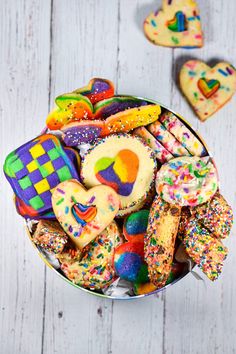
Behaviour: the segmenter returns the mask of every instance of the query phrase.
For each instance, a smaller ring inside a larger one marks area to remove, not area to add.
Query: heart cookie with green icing
[[[171,47],[184,47],[191,48],[203,46],[203,34],[202,32],[199,11],[196,1],[192,0],[163,0],[162,10],[160,11],[153,12],[144,20],[144,32],[147,38],[153,43],[157,45]]]
[[[55,215],[63,228],[79,249],[82,249],[106,228],[113,220],[119,209],[120,199],[116,192],[108,186],[102,185],[96,186],[87,191],[77,180],[69,180],[59,184],[55,189],[52,195],[52,204]]]
[[[181,89],[201,121],[205,121],[229,101],[236,91],[236,69],[229,63],[225,62],[219,63],[212,68],[205,64],[204,62],[196,60],[191,60],[184,64],[180,72],[180,85]]]

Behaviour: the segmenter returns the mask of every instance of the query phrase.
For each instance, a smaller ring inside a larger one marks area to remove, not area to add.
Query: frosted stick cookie
[[[194,156],[196,156],[203,157],[207,155],[207,152],[204,146],[200,141],[187,127],[184,123],[171,112],[165,112],[160,116],[159,120],[163,125],[188,151]]]
[[[52,197],[52,203],[54,212],[61,225],[74,243],[81,249],[89,243],[111,223],[118,211],[120,202],[119,197],[113,189],[104,185],[97,186],[87,191],[80,183],[75,180],[69,180],[58,185],[54,190]]]
[[[197,219],[199,223],[210,231],[216,237],[220,238],[224,238],[228,237],[232,227],[233,223],[233,213],[232,209],[227,202],[218,191],[211,200],[206,203],[193,208],[191,211],[193,216]]]
[[[184,64],[180,72],[180,85],[181,89],[201,121],[205,121],[229,101],[236,91],[236,70],[232,65],[226,62],[219,63],[212,68],[207,65],[203,62],[198,60],[190,60]]]
[[[113,133],[128,132],[140,126],[147,125],[153,122],[158,119],[159,114],[161,113],[161,109],[159,105],[149,105],[141,107],[134,108],[115,114],[103,121],[97,120],[89,122],[83,121],[75,123],[71,123],[67,125],[62,128],[63,136],[64,141],[66,145],[71,146],[76,146],[81,144],[94,142],[98,138],[107,136]]]
[[[154,123],[150,124],[147,128],[151,133],[174,157],[187,156],[191,156],[191,155],[187,149],[167,130],[166,129],[159,121],[155,121]]]
[[[144,32],[147,38],[153,43],[157,45],[172,47],[186,47],[190,48],[203,46],[203,34],[202,32],[199,11],[196,1],[192,0],[163,0],[162,5],[162,10],[151,13],[144,21]]]
[[[74,283],[86,288],[93,290],[97,289],[98,290],[102,289],[110,285],[115,280],[116,276],[113,265],[113,261],[115,248],[122,244],[123,241],[116,223],[113,221],[89,245],[84,248],[82,256],[80,260],[76,260],[59,257],[61,264],[61,269],[66,276]]]
[[[143,142],[140,138],[125,134],[119,134],[117,135],[112,135],[101,140],[92,147],[85,156],[82,162],[81,171],[81,177],[84,185],[88,188],[101,184],[109,186],[116,191],[120,199],[120,209],[118,215],[124,215],[124,213],[134,211],[142,206],[147,199],[152,188],[156,169],[156,162],[152,150],[147,146]]]
[[[218,179],[217,172],[213,164],[209,158],[189,157],[182,157],[180,158],[173,159],[168,163],[164,164],[157,173],[156,178],[156,191],[164,200],[172,204],[183,206],[195,206],[204,203],[214,196],[218,187]]]
[[[154,137],[146,128],[142,127],[135,129],[133,132],[134,135],[138,136],[143,139],[146,143],[153,151],[158,161],[163,164],[164,163],[172,159],[173,157],[173,155],[158,141]]]
[[[148,266],[148,270],[150,281],[159,288],[164,286],[169,276],[173,259],[175,243],[181,212],[181,207],[172,205],[166,202],[159,197],[156,197],[150,210],[147,232],[144,238],[145,251],[144,256]]]
[[[227,255],[228,251],[226,247],[222,243],[219,239],[212,237],[210,233],[192,218],[189,221],[185,230],[183,241],[186,248],[186,252],[207,276],[212,281],[216,280],[222,271],[223,263]]]

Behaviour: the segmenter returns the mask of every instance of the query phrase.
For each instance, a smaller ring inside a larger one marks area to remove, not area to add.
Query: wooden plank
[[[0,59],[1,64],[0,77],[0,94],[1,98],[0,109],[0,133],[1,167],[6,155],[15,148],[38,134],[42,126],[41,118],[46,115],[48,103],[49,44],[50,2],[16,1],[12,0],[4,3],[0,10],[0,40],[1,44]],[[22,219],[17,215],[13,205],[11,188],[4,178],[1,168],[1,179],[2,183],[0,197],[1,215],[0,264],[1,273],[0,292],[0,334],[1,353],[7,354],[16,353],[41,353],[41,343],[43,306],[44,298],[44,266],[27,238]]]
[[[144,19],[151,10],[150,4],[147,6],[146,2],[133,0],[130,1],[120,0],[120,18],[118,70],[118,84],[119,92],[156,99],[169,107],[170,103],[170,95],[171,83],[169,79],[169,73],[171,72],[172,50],[155,46],[148,41],[145,37],[142,30],[142,24]],[[112,338],[112,353],[117,354],[125,350],[126,353],[162,353],[164,340],[163,323],[165,320],[165,293],[158,297],[153,296],[144,300],[137,300],[133,302],[114,302],[113,315]],[[153,11],[156,5],[154,3]]]
[[[230,240],[225,242],[229,246],[230,254],[224,268],[223,274],[218,281],[212,284],[206,278],[205,287],[201,282],[197,282],[193,277],[189,276],[176,286],[168,291],[166,295],[166,317],[164,349],[166,353],[206,353],[210,354],[221,353],[234,353],[236,349],[235,322],[234,314],[235,310],[235,297],[236,287],[232,277],[232,272],[236,259],[234,247],[235,226]],[[222,192],[235,210],[236,204],[235,191],[231,189],[235,182],[236,165],[232,159],[235,155],[236,146],[233,138],[236,134],[235,117],[235,98],[224,108],[206,122],[202,123],[198,120],[173,82],[172,108],[188,119],[201,133],[214,156],[219,172]],[[226,60],[236,65],[236,50],[233,44],[236,32],[235,27],[234,15],[236,8],[235,2],[213,1],[207,1],[199,0],[205,35],[205,45],[202,49],[188,50],[175,50],[173,61],[174,75],[176,79],[182,64],[190,58],[196,58],[204,60],[212,65],[221,60]]]
[[[118,23],[118,1],[102,0],[94,2],[85,0],[79,1],[68,1],[66,7],[64,0],[54,1],[53,14],[52,43],[51,108],[53,104],[53,97],[64,92],[68,92],[85,85],[93,77],[101,77],[108,78],[116,82]],[[44,341],[44,353],[65,353],[69,349],[71,353],[109,353],[111,337],[109,334],[112,324],[112,301],[107,301],[82,292],[65,283],[51,272],[47,270],[47,282]]]

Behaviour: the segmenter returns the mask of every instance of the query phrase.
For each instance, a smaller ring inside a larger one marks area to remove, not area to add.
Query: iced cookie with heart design
[[[82,249],[90,242],[110,224],[119,210],[120,202],[119,196],[117,194],[111,187],[103,185],[96,186],[87,191],[77,180],[69,180],[59,184],[54,190],[52,197],[52,204],[55,215],[63,228],[78,248]]]
[[[143,142],[140,138],[126,134],[118,134],[106,137],[95,144],[88,152],[83,159],[81,167],[81,177],[84,185],[88,188],[101,184],[109,186],[116,191],[120,198],[120,206],[119,215],[123,215],[131,209],[134,211],[142,206],[146,200],[152,187],[156,169],[156,162],[152,150],[147,146]]]
[[[161,11],[152,12],[144,21],[144,32],[147,38],[153,43],[157,45],[171,47],[186,47],[188,48],[203,47],[203,36],[198,6],[196,1],[192,0],[163,0]]]
[[[199,117],[201,121],[205,121],[216,112],[230,100],[236,91],[236,69],[231,64],[224,62],[219,63],[211,68],[203,62],[198,60],[190,60],[184,64],[180,72],[180,86],[183,93]]]

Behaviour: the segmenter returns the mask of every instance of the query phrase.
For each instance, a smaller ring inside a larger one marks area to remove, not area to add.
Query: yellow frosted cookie
[[[192,0],[163,0],[162,10],[160,11],[153,12],[144,20],[144,31],[147,38],[154,44],[169,47],[188,47],[190,48],[203,46],[203,34],[202,32],[199,11],[196,1]]]
[[[211,68],[203,62],[198,60],[190,60],[184,64],[180,72],[180,85],[181,89],[201,121],[205,121],[206,120],[228,102],[236,91],[236,70],[232,65],[226,62],[222,62]]]

